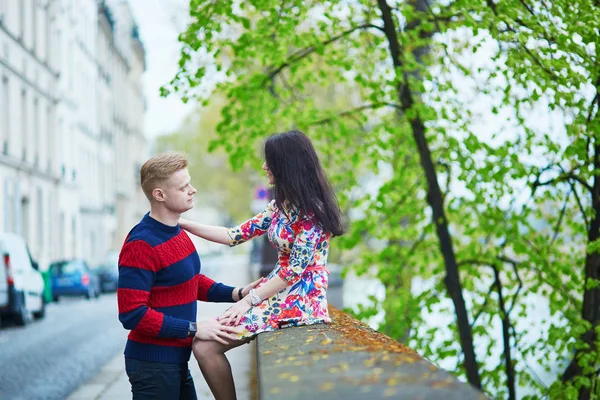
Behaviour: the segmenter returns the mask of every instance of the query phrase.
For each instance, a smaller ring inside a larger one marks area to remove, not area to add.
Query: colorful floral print
[[[228,229],[231,247],[267,233],[269,240],[278,251],[278,261],[272,272],[264,279],[263,283],[277,275],[289,285],[278,293],[250,309],[242,319],[243,330],[239,335],[240,339],[252,337],[259,333],[290,326],[306,325],[331,322],[328,312],[326,292],[328,284],[328,274],[326,267],[330,234],[324,231],[307,216],[293,209],[279,210],[273,200],[266,209],[251,219],[236,227]]]

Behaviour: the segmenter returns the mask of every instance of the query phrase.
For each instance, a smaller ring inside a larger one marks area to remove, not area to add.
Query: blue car
[[[118,288],[118,264],[108,262],[103,264],[96,269],[97,275],[98,276],[100,289],[102,293],[111,292],[116,292]]]
[[[52,297],[55,302],[62,296],[83,296],[89,299],[98,297],[100,292],[99,288],[98,279],[95,273],[91,271],[85,261],[77,259],[65,260],[55,262],[50,265],[49,269],[51,277],[52,287]]]

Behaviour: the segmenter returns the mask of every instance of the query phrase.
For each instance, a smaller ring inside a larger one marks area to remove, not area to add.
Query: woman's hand
[[[257,281],[252,282],[246,286],[242,289],[242,298],[247,296],[249,294],[250,290],[255,288],[263,281],[263,277],[260,278],[256,280]]]
[[[178,223],[181,228],[190,233],[194,235],[209,241],[226,245],[230,245],[230,239],[227,228],[218,226],[213,226],[201,224],[183,218],[179,218]]]
[[[179,224],[182,229],[187,230],[188,230],[189,226],[191,221],[189,221],[185,219],[180,217],[178,221]]]
[[[250,298],[246,296],[224,312],[222,315],[216,319],[225,325],[234,326],[238,326],[242,318],[246,313],[252,306]]]
[[[225,345],[228,345],[238,340],[237,334],[242,331],[238,328],[227,326],[218,320],[210,319],[212,320],[202,321],[197,323],[198,330],[195,336],[195,338],[202,340],[212,340]]]

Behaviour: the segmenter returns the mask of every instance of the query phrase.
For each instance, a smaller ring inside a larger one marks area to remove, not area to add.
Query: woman
[[[269,137],[264,144],[265,160],[262,169],[266,171],[269,184],[274,186],[275,198],[264,211],[239,226],[230,229],[199,224],[180,219],[181,226],[191,233],[211,241],[234,246],[267,233],[271,244],[278,250],[278,261],[274,269],[263,282],[219,317],[222,322],[240,327],[239,341],[228,344],[219,343],[215,341],[194,341],[193,351],[208,384],[217,400],[235,399],[235,390],[230,366],[224,353],[230,349],[247,342],[259,333],[285,327],[330,322],[327,305],[326,291],[328,283],[328,273],[326,266],[330,237],[341,235],[343,231],[340,211],[333,191],[325,176],[314,148],[308,137],[299,131],[290,131]]]

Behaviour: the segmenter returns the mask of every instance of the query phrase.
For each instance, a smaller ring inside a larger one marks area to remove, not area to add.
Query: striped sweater
[[[189,321],[196,321],[197,307],[197,300],[213,302],[233,302],[232,295],[234,288],[214,281],[200,273],[200,259],[193,244],[185,231],[178,226],[167,226],[150,217],[149,212],[130,232],[121,250],[119,261],[118,303],[119,319],[125,328],[131,331],[125,348],[125,357],[144,361],[171,363],[185,363],[190,359],[192,338],[188,338]]]

